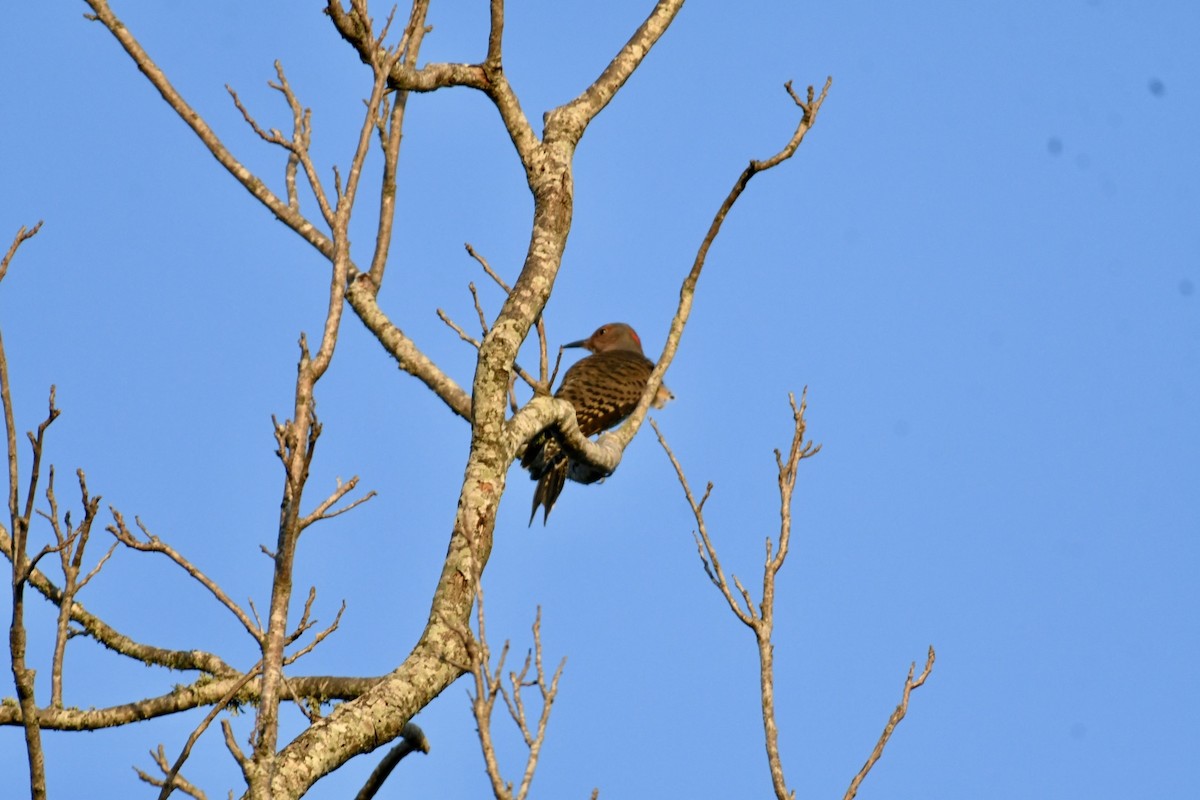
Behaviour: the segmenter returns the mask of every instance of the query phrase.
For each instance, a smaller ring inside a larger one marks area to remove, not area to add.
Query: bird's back
[[[654,366],[652,362],[640,353],[627,350],[612,350],[594,354],[578,361],[566,372],[556,396],[569,401],[575,409],[580,430],[586,436],[591,436],[616,425],[633,411],[639,401]]]

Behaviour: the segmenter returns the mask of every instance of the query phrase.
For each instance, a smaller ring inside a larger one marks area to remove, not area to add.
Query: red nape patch
[[[641,347],[642,345],[639,335],[630,327],[630,333],[637,344]]]

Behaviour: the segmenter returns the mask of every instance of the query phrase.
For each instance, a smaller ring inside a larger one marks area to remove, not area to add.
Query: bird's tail
[[[547,521],[550,511],[564,488],[570,465],[569,459],[563,453],[559,452],[546,462],[540,475],[536,478],[537,484],[533,496],[530,521],[530,526],[540,505],[544,508],[543,525]]]
[[[544,472],[547,465],[553,458],[558,449],[551,436],[544,431],[534,436],[527,445],[521,457],[520,466],[527,470],[533,480],[538,480]]]

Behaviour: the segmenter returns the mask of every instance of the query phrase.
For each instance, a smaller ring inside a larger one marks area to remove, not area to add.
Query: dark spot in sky
[[[1057,136],[1051,136],[1047,142],[1047,149],[1050,154],[1054,156],[1057,156],[1061,154],[1063,150],[1063,143]]]
[[[1186,297],[1193,295],[1195,288],[1193,281],[1187,278],[1184,278],[1179,281],[1178,287],[1180,294]]]
[[[1162,97],[1165,93],[1165,85],[1162,80],[1153,77],[1148,84],[1148,88],[1151,94],[1157,97]]]

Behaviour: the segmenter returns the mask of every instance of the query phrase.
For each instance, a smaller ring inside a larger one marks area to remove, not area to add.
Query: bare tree
[[[491,551],[497,511],[509,468],[532,437],[550,428],[571,458],[598,476],[612,474],[642,423],[681,341],[704,262],[727,214],[755,175],[791,159],[816,119],[831,84],[799,94],[785,85],[798,121],[779,153],[749,162],[722,203],[685,276],[665,344],[637,407],[620,428],[593,441],[580,434],[572,405],[549,394],[553,383],[541,313],[554,288],[573,215],[572,161],[582,136],[669,29],[684,0],[660,0],[599,75],[568,102],[545,113],[541,132],[534,129],[504,71],[504,4],[490,0],[485,56],[479,63],[418,63],[429,25],[429,0],[414,0],[406,18],[373,19],[365,0],[328,0],[325,9],[336,33],[370,69],[371,79],[349,166],[328,178],[312,156],[312,117],[277,61],[273,86],[292,121],[287,132],[264,125],[232,88],[228,93],[248,126],[284,163],[283,185],[275,187],[248,169],[175,87],[106,0],[86,0],[94,20],[112,35],[166,102],[235,181],[328,262],[325,316],[318,336],[300,335],[292,408],[275,426],[276,454],[285,473],[275,545],[268,553],[275,566],[266,613],[239,604],[184,554],[135,518],[132,527],[118,508],[110,508],[112,545],[88,567],[84,554],[101,504],[78,472],[83,519],[72,525],[69,512],[60,516],[52,468],[48,474],[43,513],[54,541],[30,556],[30,536],[47,430],[59,413],[51,390],[49,412],[30,439],[33,459],[26,491],[20,492],[15,407],[0,339],[0,367],[9,472],[9,528],[0,527],[0,547],[12,564],[13,611],[9,641],[17,703],[0,706],[0,723],[24,727],[32,797],[46,796],[41,730],[96,730],[202,707],[210,709],[174,756],[162,744],[151,755],[158,773],[138,772],[164,798],[176,790],[200,799],[206,795],[182,773],[193,746],[231,704],[251,705],[256,715],[248,750],[238,742],[227,719],[221,722],[225,745],[242,771],[248,798],[296,798],[355,756],[394,744],[358,796],[372,797],[401,758],[430,746],[412,718],[464,673],[474,676],[473,708],[489,775],[497,798],[527,796],[563,665],[549,677],[543,668],[540,620],[533,628],[534,650],[505,688],[502,677],[507,645],[494,669],[484,629],[481,582]],[[322,425],[315,412],[318,386],[334,359],[347,307],[394,360],[470,426],[471,436],[455,519],[424,630],[405,659],[385,676],[299,676],[288,669],[336,630],[341,616],[319,631],[311,613],[316,591],[310,589],[299,620],[290,617],[296,552],[305,530],[371,499],[355,476],[312,498],[304,496]],[[388,315],[377,299],[386,277],[396,212],[397,168],[409,96],[454,87],[478,90],[492,103],[521,164],[533,203],[533,220],[523,265],[511,286],[469,245],[470,254],[505,294],[499,312],[488,313],[471,285],[481,335],[478,339],[440,310],[442,319],[477,350],[473,385],[458,385]],[[87,610],[78,597],[117,547],[167,559],[210,593],[255,642],[262,656],[250,670],[237,670],[218,654],[197,649],[173,650],[134,640]],[[796,428],[792,449],[779,466],[784,524],[773,558],[769,539],[763,599],[757,607],[735,578],[744,606],[730,591],[696,503],[673,456],[696,517],[705,569],[739,619],[754,631],[760,656],[763,712],[770,771],[777,796],[787,797],[775,732],[771,647],[773,582],[787,552],[791,490],[799,461],[817,451],[804,443],[803,406],[794,405]],[[123,658],[199,675],[190,683],[118,706],[85,710],[62,706],[63,651],[73,635],[88,636]],[[48,704],[37,704],[33,672],[26,666],[23,600],[27,588],[42,594],[59,609]],[[501,696],[530,751],[517,788],[505,781],[490,742],[491,711]],[[311,723],[290,741],[281,740],[279,712],[284,702],[295,702]],[[376,236],[367,250],[351,252],[349,229],[354,214],[371,216]],[[535,329],[541,349],[536,378],[516,364],[518,349]],[[372,148],[382,154],[381,191],[369,199],[361,188]],[[536,686],[542,696],[538,719],[531,723],[521,692]],[[38,230],[20,230],[0,269],[1,280],[20,245]],[[39,565],[57,553],[63,578],[56,584]],[[532,388],[533,398],[520,406],[513,384],[518,377]],[[895,717],[848,796],[874,761],[899,717]],[[906,686],[904,697],[929,674],[925,672]]]

